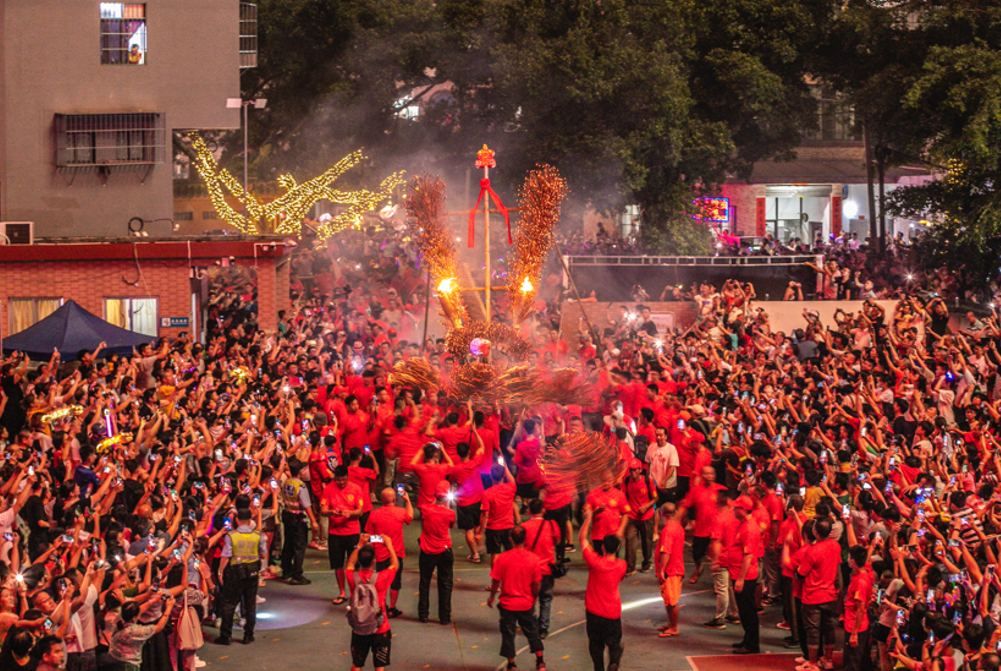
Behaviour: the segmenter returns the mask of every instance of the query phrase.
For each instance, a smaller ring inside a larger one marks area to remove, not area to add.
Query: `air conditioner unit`
[[[0,222],[0,233],[7,239],[0,238],[0,244],[23,245],[31,245],[34,241],[34,222]]]

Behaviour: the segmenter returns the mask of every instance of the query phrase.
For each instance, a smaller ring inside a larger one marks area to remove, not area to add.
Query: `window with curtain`
[[[8,309],[10,315],[11,333],[17,333],[33,325],[48,316],[62,305],[62,298],[13,298],[9,300]]]
[[[119,327],[154,337],[158,336],[157,319],[158,298],[105,298],[105,320]]]

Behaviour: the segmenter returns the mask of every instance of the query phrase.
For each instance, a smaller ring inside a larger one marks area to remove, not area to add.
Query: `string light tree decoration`
[[[352,152],[319,176],[300,184],[289,174],[279,176],[278,183],[286,192],[268,203],[263,202],[249,192],[225,169],[220,168],[208,146],[198,134],[192,132],[189,136],[196,156],[195,166],[206,185],[211,202],[222,220],[242,233],[254,235],[265,233],[285,235],[300,235],[304,217],[317,202],[324,200],[348,206],[345,211],[323,223],[317,229],[318,237],[322,240],[343,229],[358,226],[364,213],[374,211],[380,203],[389,199],[393,189],[403,183],[402,173],[397,172],[384,179],[377,190],[342,191],[331,188],[332,183],[366,157],[359,151]],[[246,214],[237,211],[226,199],[227,192],[243,206]]]

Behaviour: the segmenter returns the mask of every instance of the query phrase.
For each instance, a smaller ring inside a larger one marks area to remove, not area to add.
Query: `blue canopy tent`
[[[118,327],[88,312],[72,300],[67,300],[63,305],[47,317],[26,329],[3,339],[3,353],[21,351],[34,360],[46,360],[50,358],[54,349],[58,350],[64,361],[73,361],[80,350],[94,351],[102,341],[108,345],[104,351],[127,355],[141,345],[151,343],[155,338]]]

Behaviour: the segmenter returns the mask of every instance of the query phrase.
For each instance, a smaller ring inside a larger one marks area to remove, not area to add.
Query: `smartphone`
[[[850,517],[850,508],[849,504],[843,505],[841,515],[842,515],[842,519],[847,521]]]
[[[898,628],[905,627],[907,619],[906,618],[906,612],[902,609],[898,609],[896,616],[896,624]]]
[[[60,593],[65,592],[68,586],[68,583],[66,579],[60,579],[58,582]]]
[[[28,470],[28,474],[29,476],[33,476],[35,475],[35,471],[33,466],[29,466]]]
[[[7,532],[3,534],[4,541],[13,542],[14,538],[13,534],[9,532]]]
[[[893,488],[893,483],[888,481],[884,489],[884,493],[887,495],[891,495]]]
[[[72,536],[67,534],[63,534],[61,538],[63,542],[68,544],[73,542],[73,538]]]
[[[891,470],[892,469],[896,467],[896,458],[894,457],[890,457],[888,461],[888,466]]]
[[[182,461],[182,457],[179,455],[174,455],[173,459],[175,463],[179,463]]]
[[[232,521],[230,517],[226,517],[223,521],[223,525],[226,530],[232,530]]]
[[[383,537],[380,535],[371,535],[369,538],[369,542],[372,543],[383,543]]]
[[[195,558],[193,561],[194,568],[197,570],[200,569],[201,562],[199,559]]]
[[[54,625],[53,621],[49,618],[46,618],[43,624],[43,628],[47,631],[51,631]]]
[[[188,518],[192,521],[197,522],[197,515],[196,511],[192,510],[191,509],[188,513]]]
[[[783,483],[777,483],[776,488],[776,494],[780,496],[784,494],[784,487]]]
[[[222,461],[223,457],[223,451],[220,449],[216,449],[215,452],[215,457],[216,461]]]
[[[827,454],[826,450],[821,452],[819,459],[820,460],[820,464],[825,465],[827,462]]]
[[[868,482],[864,482],[862,485],[863,490],[871,490],[871,486]]]
[[[799,494],[801,497],[806,495],[806,488],[804,487],[800,487],[799,492]]]
[[[396,488],[398,495],[403,496],[405,493],[405,485],[401,484],[397,484]]]
[[[685,422],[683,419],[679,419],[676,425],[678,430],[684,430],[685,426]]]
[[[369,453],[371,453],[371,450],[370,445],[365,445],[363,449],[364,452],[368,454]]]
[[[919,520],[923,520],[925,517],[925,513],[924,509],[920,508],[916,511],[916,515]]]
[[[738,433],[743,434],[745,429],[744,423],[742,422],[738,422],[738,426],[737,427]]]
[[[867,435],[867,427],[865,426],[864,425],[861,429],[860,434],[862,437],[866,437]]]
[[[123,478],[119,477],[115,479],[114,486],[117,488],[122,486],[124,481],[123,482]]]
[[[925,535],[927,530],[923,528],[917,531],[917,536],[922,539]]]
[[[270,482],[270,486],[273,492],[279,488],[279,484],[277,478],[271,478]]]
[[[985,570],[985,574],[987,578],[993,578],[995,574],[995,564],[989,564]]]
[[[309,421],[304,419],[301,424],[302,430],[305,431],[308,429]]]
[[[258,493],[253,496],[253,503],[254,507],[260,507],[261,503],[261,497]]]
[[[178,549],[174,549],[172,553],[173,560],[180,561],[182,557],[181,551]]]
[[[105,466],[103,469],[103,473],[105,474],[109,474],[111,471],[110,467],[109,466]]]
[[[934,633],[933,631],[929,631],[928,636],[928,643],[933,646],[935,643],[935,638]],[[929,599],[930,602],[933,599]]]
[[[959,548],[960,544],[958,540],[954,539],[949,539],[948,544],[949,547],[955,548]]]

